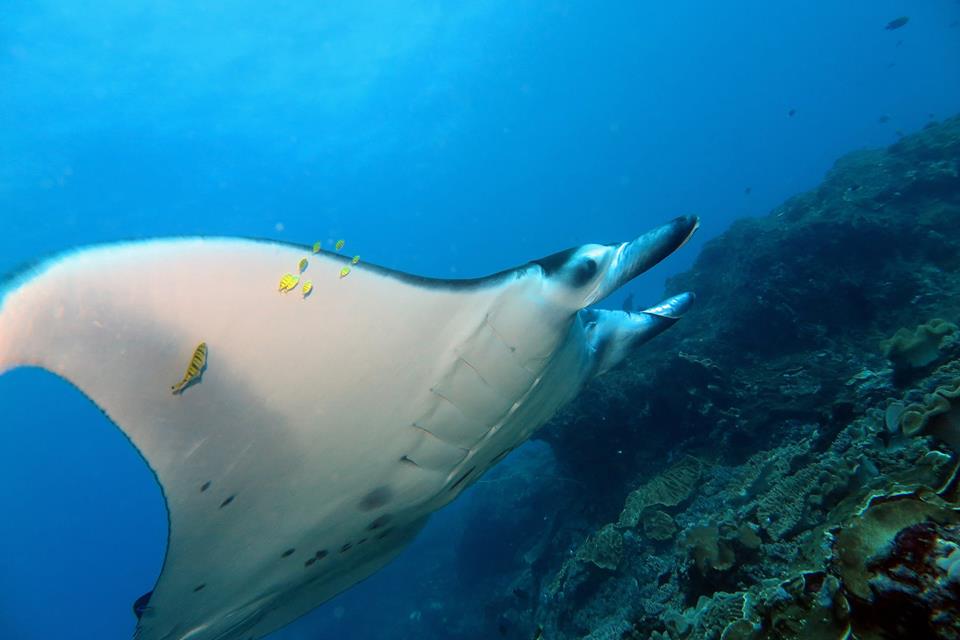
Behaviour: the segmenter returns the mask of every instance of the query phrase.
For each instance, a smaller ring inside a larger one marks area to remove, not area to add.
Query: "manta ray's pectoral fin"
[[[672,297],[655,306],[640,312],[631,312],[594,309],[587,309],[580,312],[594,360],[595,376],[606,372],[621,362],[633,349],[658,335],[674,324],[693,304],[695,297],[693,293],[687,292]]]

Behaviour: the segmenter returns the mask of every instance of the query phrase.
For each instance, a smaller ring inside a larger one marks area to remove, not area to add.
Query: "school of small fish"
[[[313,291],[314,287],[312,280],[304,280],[301,286],[300,279],[300,275],[306,271],[309,265],[308,257],[303,257],[298,262],[297,273],[286,273],[280,278],[278,291],[284,294],[294,290],[299,284],[303,300],[309,297]],[[341,279],[347,276],[351,271],[350,266],[344,266],[339,273],[339,278]],[[322,248],[322,242],[318,241],[313,244],[312,251],[315,255],[320,252]],[[335,250],[339,252],[345,245],[345,240],[340,239],[335,242]],[[357,265],[360,260],[360,255],[354,255],[351,260],[351,265]]]

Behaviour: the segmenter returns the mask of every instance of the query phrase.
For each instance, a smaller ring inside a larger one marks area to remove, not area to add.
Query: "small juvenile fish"
[[[336,242],[335,247],[336,250],[339,251],[343,248],[345,244],[344,240],[341,239]]]
[[[299,261],[298,266],[299,272],[302,273],[305,271],[308,265],[308,260],[304,257]]]
[[[344,266],[340,271],[340,277],[341,279],[347,276],[350,272],[350,267],[346,266]]]
[[[351,263],[351,264],[355,265],[359,263],[360,259],[360,255],[356,255],[352,258]]]
[[[185,374],[180,382],[172,385],[171,390],[174,395],[179,394],[194,381],[201,377],[206,366],[207,354],[207,346],[205,342],[201,342],[195,350]]]
[[[282,276],[279,283],[279,292],[286,293],[293,290],[297,285],[299,281],[299,276],[288,273]]]
[[[886,30],[895,30],[900,28],[906,25],[909,20],[909,16],[901,16],[887,23],[885,27]]]
[[[302,286],[302,295],[304,299],[308,297],[312,293],[313,287],[312,281],[306,280]]]
[[[320,252],[321,248],[321,242],[317,241],[319,242],[314,243],[312,250],[315,254]]]

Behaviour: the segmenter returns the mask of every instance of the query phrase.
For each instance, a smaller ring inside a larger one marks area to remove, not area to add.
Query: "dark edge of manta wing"
[[[453,279],[436,278],[416,275],[396,270],[369,262],[363,261],[353,267],[371,270],[378,274],[396,279],[419,287],[439,289],[469,289],[482,288],[498,284],[509,276],[530,263],[510,268],[485,276],[475,278]],[[247,237],[231,239],[246,240],[257,243],[280,245],[305,251],[309,255],[316,255],[311,247],[290,241]],[[322,248],[318,253],[351,266],[351,255],[333,252]],[[211,237],[208,239],[229,239],[225,238]],[[199,235],[203,240],[208,238]]]
[[[47,253],[42,256],[20,264],[11,271],[0,274],[0,307],[6,294],[31,277],[38,275],[47,267],[74,254],[94,249],[125,245],[147,244],[153,242],[170,242],[179,240],[242,241],[261,244],[285,246],[305,252],[306,256],[315,255],[311,247],[290,241],[253,237],[208,235],[174,235],[142,238],[122,239],[94,243]],[[420,276],[396,270],[363,260],[356,266],[350,265],[352,256],[321,249],[320,254],[359,269],[365,269],[419,287],[441,289],[477,289],[497,285],[519,270],[542,261],[530,262],[496,272],[492,274],[475,278],[449,279]]]

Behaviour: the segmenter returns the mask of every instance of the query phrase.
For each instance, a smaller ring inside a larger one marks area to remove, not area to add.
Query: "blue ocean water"
[[[923,3],[897,1],[784,3],[634,2],[425,1],[132,3],[106,0],[90,4],[4,0],[0,31],[0,274],[32,259],[83,244],[170,235],[243,235],[309,243],[344,238],[367,260],[402,270],[439,277],[468,277],[494,272],[576,244],[625,240],[679,214],[698,213],[704,226],[689,248],[607,302],[614,307],[630,292],[641,304],[656,302],[665,276],[689,266],[700,246],[738,217],[763,214],[792,194],[815,185],[837,156],[856,148],[884,145],[960,108],[960,30],[950,27],[960,16],[960,5],[946,0]],[[18,371],[0,378],[0,638],[126,638],[135,626],[130,603],[152,586],[162,564],[166,518],[159,488],[138,455],[97,409],[66,383],[38,371]],[[457,598],[454,562],[473,491],[434,518],[419,540],[395,564],[275,636],[279,639],[400,637],[415,630],[424,610],[442,611],[444,602],[424,602],[416,585],[446,581]],[[495,474],[540,460],[543,444],[513,455]],[[902,14],[911,18],[903,29],[885,31],[884,24]],[[495,543],[474,552],[496,553]]]

